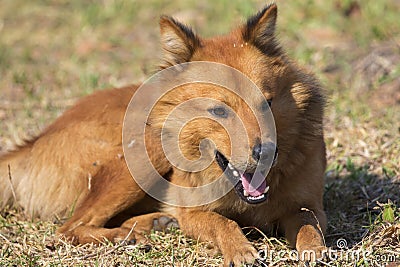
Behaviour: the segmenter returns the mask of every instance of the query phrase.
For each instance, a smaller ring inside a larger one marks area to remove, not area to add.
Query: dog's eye
[[[261,107],[263,111],[269,110],[267,109],[270,108],[272,104],[272,98],[271,98],[266,101],[262,103],[262,107]]]
[[[228,111],[223,107],[214,107],[216,108],[211,108],[207,110],[212,114],[212,115],[223,118],[227,118],[228,116]]]

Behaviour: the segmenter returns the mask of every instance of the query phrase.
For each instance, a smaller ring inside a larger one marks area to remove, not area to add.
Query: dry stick
[[[11,244],[13,243],[6,238],[6,237],[1,234],[0,233],[0,237],[4,239],[7,243]]]
[[[266,245],[268,249],[270,248],[269,244],[270,245],[272,246],[272,242],[270,240],[263,231],[262,231],[256,227],[252,226],[250,227],[244,227],[241,229],[253,229],[255,230],[260,234],[267,240],[268,244],[266,244]],[[259,265],[263,266],[267,266],[265,262],[260,259],[256,258],[255,260]],[[282,246],[283,244],[279,241],[277,242],[281,244]],[[274,264],[271,265],[274,266]]]
[[[266,235],[266,234],[256,227],[252,226],[247,226],[249,227],[242,227],[243,231],[245,229],[252,229],[256,231],[266,239],[269,244],[272,245],[271,241],[269,239]]]
[[[16,203],[17,203],[16,193],[15,192],[12,181],[11,171],[10,164],[8,164],[8,172],[10,184],[11,189],[15,204]]]
[[[326,244],[324,235],[320,225],[320,223],[314,212],[315,211],[310,210],[306,208],[301,208],[302,211],[306,211],[311,212],[317,222],[317,227],[321,234],[324,244],[325,248],[326,246]]]
[[[135,222],[133,226],[131,228],[129,232],[122,242],[121,242],[116,246],[114,247],[110,250],[102,254],[103,256],[108,255],[112,253],[124,245],[136,226],[137,222]],[[87,255],[81,258],[84,259],[84,260],[98,255],[98,253],[92,253]]]
[[[306,211],[311,212],[317,222],[317,227],[321,234],[323,241],[325,248],[326,246],[326,244],[324,235],[320,225],[320,223],[313,210],[310,210],[306,208],[301,208],[302,211]],[[327,263],[326,263],[322,260],[317,259],[317,262],[320,263],[321,263],[328,266],[333,266],[331,265]]]

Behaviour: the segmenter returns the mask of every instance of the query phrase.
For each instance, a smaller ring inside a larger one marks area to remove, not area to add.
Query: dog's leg
[[[130,242],[145,243],[147,239],[142,235],[148,233],[152,230],[159,231],[165,231],[174,228],[179,228],[179,226],[176,219],[166,213],[156,212],[133,217],[124,222],[120,227],[109,229],[97,226],[85,225],[78,225],[75,229],[67,230],[71,233],[66,233],[66,231],[60,229],[59,232],[63,231],[63,235],[75,243],[83,244],[86,243],[99,243],[103,241],[108,240],[115,242],[126,240]]]
[[[151,213],[133,217],[125,221],[120,227],[130,229],[134,228],[136,232],[141,233],[147,233],[152,230],[159,231],[164,231],[169,230],[173,228],[179,228],[179,224],[178,224],[177,220],[170,215],[166,213],[160,212],[154,212],[156,213]]]
[[[287,217],[281,221],[281,223],[285,232],[285,235],[290,244],[295,247],[299,253],[301,259],[311,256],[315,255],[315,258],[311,259],[313,261],[323,256],[322,254],[326,249],[324,241],[323,236],[326,226],[326,217],[325,213],[321,210],[316,210],[312,211],[307,209],[305,209],[291,215]]]
[[[183,208],[178,211],[176,216],[182,232],[194,238],[198,238],[203,241],[210,241],[217,245],[224,257],[224,266],[240,266],[245,263],[253,263],[257,256],[257,252],[241,231],[241,229],[237,223],[215,212],[198,210],[184,209]]]
[[[75,244],[92,243],[99,243],[106,239],[111,241],[128,240],[135,240],[138,242],[146,241],[141,233],[152,229],[154,220],[160,217],[168,216],[162,213],[155,213],[151,215],[134,217],[129,220],[130,223],[125,223],[120,227],[110,229],[104,228],[105,224],[112,218],[121,212],[131,208],[133,205],[144,198],[145,194],[133,180],[126,166],[122,164],[119,167],[113,166],[112,171],[103,170],[96,175],[100,177],[93,177],[93,184],[88,194],[81,204],[76,210],[71,218],[62,226],[58,229],[58,233]]]
[[[116,215],[125,210],[143,198],[144,194],[134,182],[129,173],[123,173],[118,177],[114,176],[102,177],[93,177],[94,185],[80,205],[74,212],[73,216],[60,227],[57,232],[62,236],[76,244],[91,243],[91,242],[98,243],[106,239],[112,241],[123,240],[124,238],[133,239],[141,238],[134,232],[130,234],[130,229],[120,228],[107,229],[103,227],[108,221]],[[99,176],[107,175],[108,172],[98,173]]]

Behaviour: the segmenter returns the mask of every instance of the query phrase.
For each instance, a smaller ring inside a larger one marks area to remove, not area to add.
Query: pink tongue
[[[261,173],[257,172],[251,177],[249,174],[245,173],[241,174],[241,179],[244,190],[246,190],[249,194],[250,195],[255,197],[259,196],[263,194],[266,188],[266,182],[265,178]]]

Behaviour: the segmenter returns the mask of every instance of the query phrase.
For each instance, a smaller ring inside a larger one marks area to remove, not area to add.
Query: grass
[[[324,201],[329,220],[326,244],[351,258],[340,257],[326,262],[330,266],[381,266],[400,261],[400,80],[400,26],[398,19],[400,4],[396,1],[349,0],[337,1],[308,0],[304,1],[278,1],[280,13],[278,21],[279,36],[290,56],[316,73],[326,86],[329,102],[326,112],[325,134],[328,152],[328,163]],[[77,98],[99,89],[142,81],[155,70],[160,50],[157,19],[160,14],[174,15],[191,25],[203,35],[209,36],[225,32],[264,5],[262,1],[182,1],[165,2],[158,0],[145,1],[30,1],[3,1],[0,11],[0,149],[4,150],[22,138],[36,133],[74,103]],[[59,222],[41,221],[27,217],[17,208],[10,208],[0,212],[0,266],[219,266],[223,258],[210,246],[185,237],[178,231],[168,234],[154,233],[149,236],[151,247],[123,244],[72,246],[54,239],[54,232]],[[265,262],[270,266],[295,266],[299,263],[289,256],[290,251],[284,240],[266,237],[252,241],[258,249],[267,252]],[[282,251],[280,256],[271,251]],[[343,244],[346,240],[346,247],[338,248]]]

